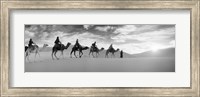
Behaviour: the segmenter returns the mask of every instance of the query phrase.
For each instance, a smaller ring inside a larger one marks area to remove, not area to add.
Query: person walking
[[[123,50],[121,50],[120,53],[120,58],[123,58]]]

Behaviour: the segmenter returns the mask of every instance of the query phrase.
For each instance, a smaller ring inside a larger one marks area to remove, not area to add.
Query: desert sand
[[[58,60],[52,60],[50,51],[47,52],[40,52],[40,56],[37,56],[34,60],[34,54],[30,54],[30,61],[26,60],[25,65],[25,72],[175,72],[175,58],[173,57],[148,57],[128,58],[119,58],[119,55],[116,54],[115,58],[106,58],[102,57],[96,58],[89,57],[87,51],[85,51],[84,56],[81,58],[70,58],[68,50],[64,52],[64,56],[60,56],[60,52],[57,53],[57,56],[61,58]],[[77,54],[78,56],[78,51]],[[105,55],[100,55],[103,56]]]

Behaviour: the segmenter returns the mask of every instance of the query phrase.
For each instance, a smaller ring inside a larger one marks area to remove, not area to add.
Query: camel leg
[[[97,57],[97,51],[96,53],[96,59]]]
[[[37,49],[35,52],[35,56],[34,61],[35,63],[35,60],[38,54],[39,58],[40,56],[39,51]]]
[[[115,58],[115,54],[113,53],[112,52],[113,58]]]
[[[61,51],[60,58],[62,55],[62,58],[64,58],[62,49]]]
[[[81,53],[81,57],[82,57],[83,53],[82,51]]]
[[[74,51],[74,55],[77,59],[76,52],[76,51]]]
[[[24,57],[25,63],[26,61],[26,51]]]
[[[98,55],[93,56],[96,58],[97,56]],[[96,53],[96,52],[95,51],[95,53]]]
[[[82,50],[79,50],[79,58],[81,58],[83,54]]]
[[[40,54],[38,50],[37,49],[37,53],[40,58]]]
[[[54,56],[55,56],[58,61],[59,59],[56,55],[57,51],[54,52]]]
[[[28,61],[29,62],[30,62],[29,57],[30,54],[28,52],[26,57]]]
[[[105,58],[108,58],[108,54],[110,53],[106,52]]]
[[[109,58],[109,52],[107,55],[107,58]]]
[[[31,61],[29,59],[30,53],[28,49],[26,52],[26,58],[28,61],[29,62]]]
[[[91,51],[89,52],[89,56],[90,58]]]
[[[28,62],[30,62],[29,57],[30,56],[25,57],[27,58]]]
[[[30,58],[30,51],[28,54],[28,61],[30,62],[29,56]]]
[[[62,58],[64,58],[64,55],[62,50],[61,55],[62,53]]]
[[[96,56],[98,59],[99,54],[100,53],[96,52]]]
[[[34,63],[37,55],[37,52],[35,52]]]
[[[53,55],[54,52],[52,52],[51,57],[52,55],[52,60],[54,60]]]
[[[25,56],[25,61],[28,60],[29,62],[28,58],[28,55],[26,51]]]
[[[92,55],[94,59],[94,55],[92,51]]]
[[[25,63],[27,59],[27,52],[25,52]]]
[[[81,58],[81,51],[79,51],[79,58]]]
[[[54,55],[54,51],[52,51],[51,57],[52,55],[52,60],[54,60],[53,53]]]
[[[80,53],[79,51],[79,57],[81,58],[83,54],[82,50]]]
[[[111,58],[113,58],[113,54],[111,52]]]
[[[55,56],[58,61],[59,59],[56,54],[58,53],[56,52],[55,51]]]
[[[72,58],[73,49],[70,53],[70,58]]]
[[[40,58],[40,53],[39,52],[37,53]]]

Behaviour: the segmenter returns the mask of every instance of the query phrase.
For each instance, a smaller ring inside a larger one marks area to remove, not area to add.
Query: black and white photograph
[[[80,24],[74,25],[66,24],[24,24],[24,50],[25,72],[175,72],[175,42],[176,24],[104,24],[106,25],[98,24]]]

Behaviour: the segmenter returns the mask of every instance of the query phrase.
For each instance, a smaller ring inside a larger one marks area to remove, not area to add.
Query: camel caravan
[[[75,44],[73,46],[70,53],[70,57],[71,59],[74,55],[75,58],[81,58],[83,55],[83,50],[88,50],[89,48],[89,58],[92,55],[93,58],[97,58],[100,54],[101,51],[106,50],[103,47],[99,49],[96,45],[96,42],[92,43],[91,47],[85,46],[80,45],[78,41],[78,39],[77,39]],[[40,53],[39,52],[44,49],[48,46],[48,44],[44,44],[42,48],[39,48],[39,46],[35,44],[32,40],[31,38],[28,45],[29,46],[25,46],[25,60],[28,60],[29,62],[29,57],[31,53],[34,53],[35,55],[35,59],[37,55],[40,57]],[[54,61],[55,57],[58,61],[59,59],[56,54],[57,54],[58,51],[62,52],[61,53],[60,57],[63,57],[63,51],[66,49],[67,50],[71,44],[69,41],[66,45],[65,45],[60,42],[59,37],[57,37],[54,43],[55,43],[52,49],[52,51],[51,56]],[[106,51],[105,58],[108,58],[109,54],[111,54],[110,58],[111,57],[115,57],[115,53],[119,51],[120,51],[120,58],[124,57],[123,56],[123,51],[119,49],[114,49],[112,45],[112,43]],[[78,52],[79,53],[77,57],[76,52]],[[95,52],[95,56],[94,54]]]

